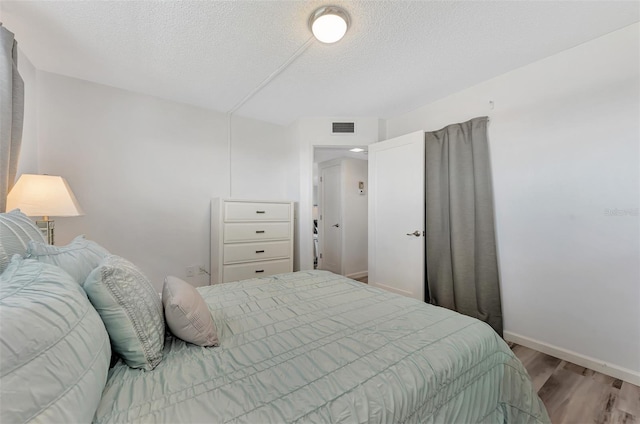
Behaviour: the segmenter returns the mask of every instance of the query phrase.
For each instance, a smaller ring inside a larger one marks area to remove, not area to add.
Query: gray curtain
[[[427,281],[431,302],[487,322],[502,336],[502,313],[495,239],[494,210],[487,133],[488,118],[480,117],[461,124],[455,124],[425,135],[426,179],[426,265]]]
[[[22,136],[22,131],[24,108],[24,83],[17,70],[17,44],[12,33],[0,25],[0,212],[5,212],[7,194],[13,186],[15,180]]]

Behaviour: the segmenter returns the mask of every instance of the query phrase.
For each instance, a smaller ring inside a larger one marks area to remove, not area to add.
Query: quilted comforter
[[[101,402],[94,418],[96,423],[137,422],[215,422],[288,423],[294,422],[395,423],[431,422],[448,423],[549,423],[547,413],[522,365],[499,336],[487,324],[451,311],[391,293],[323,271],[286,274],[200,288],[218,327],[220,347],[202,348],[167,335],[163,360],[154,371],[132,370],[121,361],[111,369]]]

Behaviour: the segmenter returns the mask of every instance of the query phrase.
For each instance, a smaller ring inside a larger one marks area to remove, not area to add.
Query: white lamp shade
[[[7,211],[18,208],[24,213],[29,216],[45,216],[64,217],[85,215],[84,214],[67,182],[63,177],[58,176],[23,174],[7,196]]]

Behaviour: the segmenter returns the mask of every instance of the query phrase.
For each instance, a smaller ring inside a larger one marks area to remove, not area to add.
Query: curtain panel
[[[7,195],[15,181],[22,136],[22,132],[24,108],[24,83],[17,70],[17,44],[12,33],[0,25],[0,212],[5,212]]]
[[[451,125],[439,130],[425,134],[426,189],[426,272],[428,289],[433,303],[479,319],[488,323],[502,337],[503,324],[495,237],[494,208],[487,130],[488,117],[479,117],[464,123]]]

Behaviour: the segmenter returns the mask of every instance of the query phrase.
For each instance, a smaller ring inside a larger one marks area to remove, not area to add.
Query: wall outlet
[[[199,269],[199,267],[194,265],[192,266],[188,266],[186,269],[186,276],[189,277],[194,277],[198,271]]]
[[[186,268],[186,277],[196,277],[194,276],[209,274],[204,267],[205,266],[199,265],[192,265],[187,267]]]

